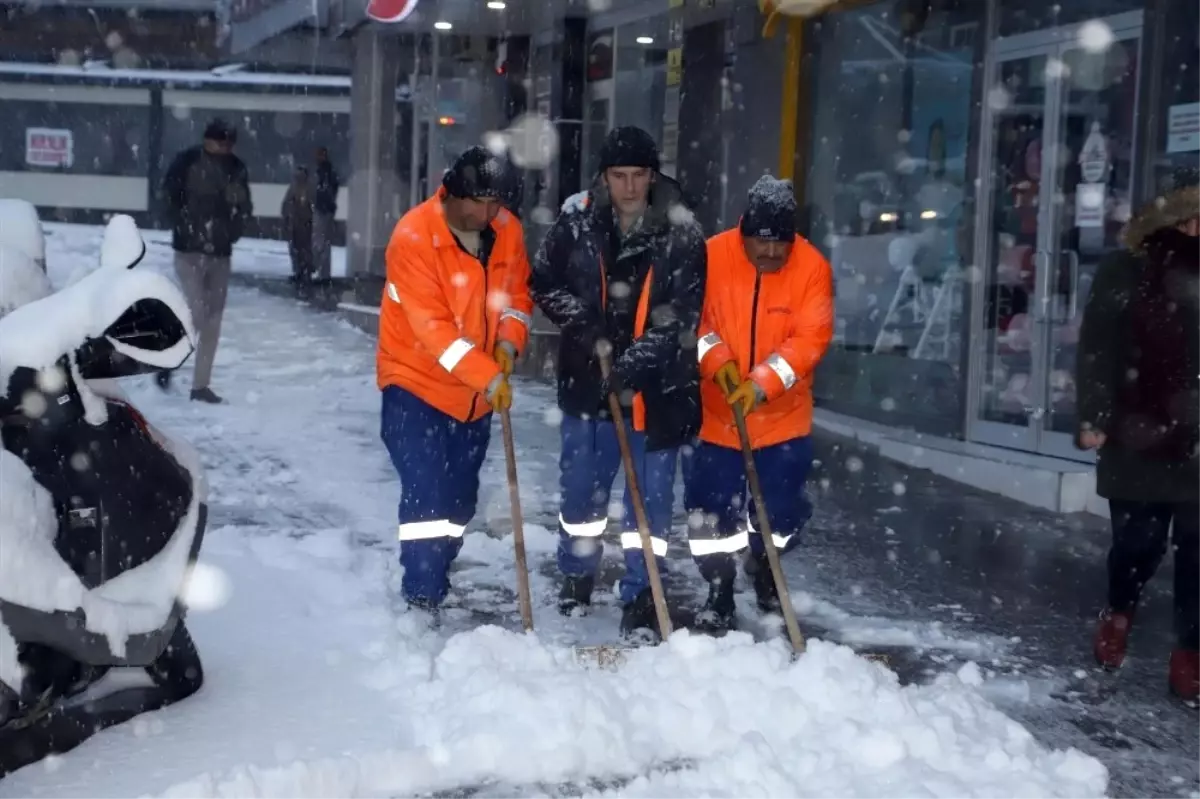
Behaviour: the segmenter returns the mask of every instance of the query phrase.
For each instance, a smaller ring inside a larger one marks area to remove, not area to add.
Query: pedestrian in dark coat
[[[289,256],[292,264],[293,279],[298,285],[310,283],[316,269],[315,251],[313,235],[315,211],[309,173],[305,167],[298,167],[282,201],[281,214],[284,238],[288,245]]]
[[[626,408],[636,471],[645,500],[660,571],[666,570],[664,558],[672,523],[673,489],[680,447],[692,441],[700,426],[697,335],[706,271],[706,244],[699,226],[682,202],[679,184],[659,172],[659,155],[653,139],[643,129],[624,127],[613,130],[602,145],[598,176],[590,189],[568,199],[535,258],[530,283],[533,299],[560,331],[557,371],[558,407],[562,410],[560,472],[561,493],[558,564],[564,576],[559,608],[565,613],[589,605],[602,550],[600,536],[605,530],[609,493],[620,464],[615,428],[606,404],[609,391],[616,392]],[[621,541],[627,570],[619,589],[625,608],[621,630],[658,632],[634,511],[626,491]],[[613,374],[608,384],[602,380],[597,348],[612,352]]]
[[[213,119],[205,128],[202,143],[179,153],[171,163],[164,178],[162,195],[171,223],[175,270],[188,301],[198,339],[190,399],[219,404],[221,399],[209,386],[219,339],[230,275],[233,245],[242,237],[253,212],[246,165],[233,152],[237,138],[237,130],[223,120]],[[170,372],[159,373],[158,382],[165,389],[169,384]]]
[[[1108,558],[1108,599],[1095,635],[1095,656],[1102,665],[1116,668],[1123,662],[1129,634],[1142,589],[1155,572],[1172,539],[1174,551],[1176,648],[1168,671],[1172,690],[1191,702],[1197,699],[1200,664],[1200,464],[1197,453],[1200,434],[1200,201],[1195,171],[1177,174],[1175,188],[1140,211],[1125,232],[1126,249],[1110,255],[1100,265],[1084,315],[1078,353],[1077,376],[1081,447],[1097,450],[1097,493],[1109,500],[1114,540]]]

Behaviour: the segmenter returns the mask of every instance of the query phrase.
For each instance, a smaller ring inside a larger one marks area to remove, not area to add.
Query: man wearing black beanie
[[[466,150],[443,175],[442,185],[434,196],[407,212],[397,223],[386,251],[387,282],[381,302],[377,359],[377,384],[382,393],[381,434],[401,481],[398,534],[403,571],[402,592],[410,605],[434,611],[447,596],[450,566],[461,547],[464,528],[475,514],[480,471],[488,448],[492,411],[511,407],[509,380],[518,353],[528,340],[533,305],[527,287],[529,269],[521,223],[502,206],[507,176],[503,163],[483,147]]]
[[[748,550],[744,569],[752,581],[762,612],[778,612],[779,600],[767,562],[753,500],[747,503],[742,447],[734,418],[734,406],[744,413],[774,540],[782,553],[793,549],[812,511],[804,486],[812,463],[812,373],[827,348],[833,333],[832,271],[824,256],[796,233],[796,203],[791,183],[764,175],[752,188],[739,225],[708,240],[709,267],[698,349],[702,382],[703,423],[697,445],[684,461],[685,505],[691,518],[702,522],[689,530],[689,546],[702,574],[710,583],[709,601],[697,620],[700,627],[729,630],[735,620],[734,591],[737,557]]]
[[[673,489],[680,447],[692,440],[700,425],[699,378],[695,345],[703,292],[706,256],[703,235],[683,203],[679,184],[659,172],[659,152],[648,132],[633,126],[612,130],[600,149],[598,174],[591,188],[568,199],[535,258],[530,285],[535,302],[560,330],[557,384],[561,412],[560,504],[558,565],[564,576],[559,609],[566,614],[588,607],[600,563],[610,489],[620,465],[615,429],[607,409],[608,392],[615,392],[627,409],[636,473],[646,504],[659,571],[666,570],[664,557],[672,521]],[[627,571],[620,584],[623,634],[653,637],[658,631],[635,515],[626,491],[621,536]],[[610,382],[602,382],[598,351],[610,351],[614,369]]]

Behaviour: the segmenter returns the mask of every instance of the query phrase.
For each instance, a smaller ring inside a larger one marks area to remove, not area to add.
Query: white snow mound
[[[785,643],[755,644],[748,635],[735,633],[718,640],[680,632],[665,646],[636,651],[615,672],[582,666],[568,649],[544,646],[534,637],[488,627],[455,636],[421,666],[410,649],[401,660],[406,675],[396,722],[404,747],[259,768],[248,765],[225,774],[208,774],[171,787],[161,795],[178,797],[407,795],[499,784],[522,789],[518,795],[544,795],[545,787],[589,784],[588,796],[840,796],[1102,796],[1108,781],[1105,766],[1075,750],[1047,752],[1031,735],[952,674],[926,686],[901,687],[895,674],[844,647],[813,640],[806,655],[792,663]]]
[[[53,290],[47,275],[31,256],[20,250],[0,242],[0,319],[17,308],[50,295]]]
[[[0,245],[11,247],[23,253],[35,262],[40,269],[45,270],[45,241],[44,232],[35,206],[26,200],[11,198],[0,198]]]

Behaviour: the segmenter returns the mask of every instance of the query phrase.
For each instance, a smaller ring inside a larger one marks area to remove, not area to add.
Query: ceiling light
[[[495,10],[505,10],[507,4],[501,0],[491,0],[486,4],[488,9]]]
[[[434,28],[438,30],[451,30],[453,26],[452,27],[452,23],[445,21],[439,21],[434,23]]]
[[[638,36],[635,41],[639,44],[646,45],[653,44],[654,40],[651,36]]]

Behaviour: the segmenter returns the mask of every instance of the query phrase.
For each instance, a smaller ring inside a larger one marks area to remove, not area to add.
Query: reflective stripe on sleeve
[[[714,332],[703,335],[698,341],[698,360],[703,361],[704,357],[711,349],[719,344],[723,343],[721,338]]]
[[[777,354],[773,353],[766,358],[765,363],[781,380],[785,389],[790,389],[796,382],[797,378],[794,371],[784,358]]]
[[[388,297],[393,301],[397,303],[402,302],[395,284],[389,281],[386,286],[386,292]]]
[[[474,346],[472,342],[465,338],[459,338],[451,343],[438,358],[439,364],[448,371],[452,371]]]
[[[501,321],[510,318],[522,323],[526,328],[530,328],[532,324],[532,317],[531,315],[517,309],[509,307],[504,309],[500,317]]]

